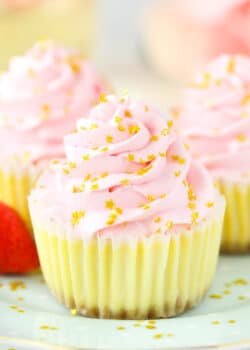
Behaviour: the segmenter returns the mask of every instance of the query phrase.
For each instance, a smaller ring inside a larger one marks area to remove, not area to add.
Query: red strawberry
[[[39,267],[39,262],[37,253],[34,241],[32,238],[23,221],[16,212],[16,211],[2,203],[0,203],[0,273],[4,274],[11,273],[26,273],[31,271]]]

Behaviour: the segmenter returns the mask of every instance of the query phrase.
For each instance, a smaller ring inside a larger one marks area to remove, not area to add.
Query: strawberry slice
[[[0,274],[12,274],[27,273],[39,267],[39,261],[36,249],[35,243],[25,224],[16,211],[4,204],[0,202]]]

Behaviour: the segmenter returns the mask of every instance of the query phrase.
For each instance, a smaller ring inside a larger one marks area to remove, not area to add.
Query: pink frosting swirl
[[[83,59],[78,52],[57,46],[50,42],[42,42],[37,44],[23,56],[13,58],[10,63],[8,71],[1,75],[0,80],[0,136],[1,158],[5,159],[14,156],[21,156],[27,151],[31,153],[30,157],[33,162],[43,158],[49,158],[63,155],[63,148],[62,139],[65,134],[73,131],[76,120],[87,115],[90,109],[94,105],[105,88],[102,80],[91,63]]]
[[[250,58],[242,56],[228,56],[224,55],[213,61],[202,74],[197,77],[192,88],[188,89],[185,94],[181,113],[178,122],[179,127],[184,135],[188,138],[188,142],[191,148],[191,153],[197,158],[201,159],[207,168],[216,176],[237,176],[250,170],[250,73]]]
[[[191,162],[189,153],[183,142],[173,130],[173,122],[169,117],[166,121],[157,109],[142,102],[136,102],[127,97],[119,99],[113,96],[108,96],[90,112],[89,118],[79,120],[76,133],[65,137],[65,144],[67,160],[51,164],[50,170],[43,175],[30,198],[31,210],[36,203],[42,207],[37,211],[52,221],[63,222],[63,226],[73,225],[77,233],[88,237],[97,233],[106,234],[117,234],[122,232],[147,235],[153,233],[164,233],[174,226],[189,224],[197,222],[206,217],[213,206],[215,191],[209,176],[203,167],[196,163]]]

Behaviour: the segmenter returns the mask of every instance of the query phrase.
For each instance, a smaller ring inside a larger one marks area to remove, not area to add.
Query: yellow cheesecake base
[[[164,235],[157,234],[131,241],[125,240],[106,239],[102,237],[94,238],[88,241],[79,238],[71,239],[66,238],[72,236],[69,232],[54,232],[52,228],[43,228],[33,215],[33,225],[41,264],[45,279],[54,296],[69,308],[76,309],[78,313],[92,317],[124,319],[139,319],[171,317],[179,314],[199,303],[205,295],[211,284],[215,271],[220,245],[223,218],[223,214],[213,220],[194,225],[193,230]]]
[[[24,169],[20,171],[12,170],[4,170],[0,168],[0,201],[6,204],[12,208],[17,211],[17,212],[24,221],[31,232],[32,228],[31,221],[29,212],[27,198],[34,184],[34,182],[37,176],[36,171],[33,166],[32,170]]]
[[[226,207],[222,240],[221,251],[227,253],[245,253],[250,252],[250,183],[243,183],[231,182],[224,180],[219,180],[217,183],[221,193],[225,196],[226,200]]]

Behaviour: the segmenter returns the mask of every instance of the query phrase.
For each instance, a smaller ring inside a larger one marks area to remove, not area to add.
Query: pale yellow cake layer
[[[115,241],[110,239],[97,238],[86,241],[79,238],[70,240],[59,232],[49,232],[33,221],[36,241],[43,273],[47,283],[53,294],[68,307],[76,310],[81,314],[94,317],[137,319],[168,317],[176,315],[190,308],[201,301],[211,284],[216,266],[220,244],[223,218],[222,217],[208,223],[203,223],[196,225],[193,231],[164,235],[154,235],[148,238],[135,239],[133,243],[126,240]]]
[[[13,173],[8,171],[8,172],[4,171],[0,169],[0,201],[15,209],[24,221],[31,232],[32,228],[28,206],[27,198],[34,183],[34,172],[24,171],[20,174]]]
[[[232,182],[224,180],[217,181],[222,194],[226,197],[226,207],[224,225],[222,240],[221,250],[224,252],[233,253],[239,253],[250,252],[250,183],[243,183]]]

